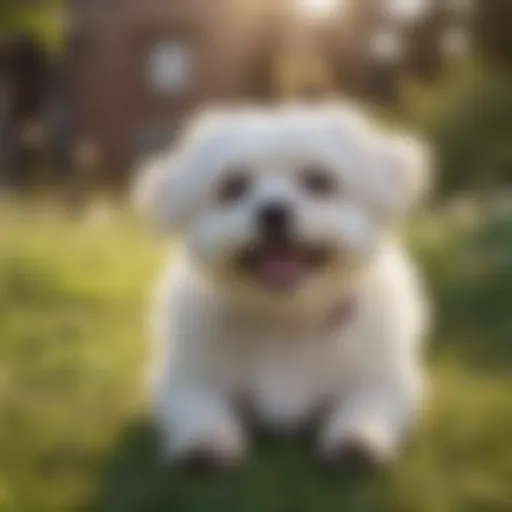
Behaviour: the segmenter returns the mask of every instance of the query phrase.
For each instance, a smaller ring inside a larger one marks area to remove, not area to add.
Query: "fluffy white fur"
[[[413,141],[381,131],[356,110],[344,105],[222,111],[200,117],[173,149],[154,160],[147,168],[137,193],[154,214],[160,226],[175,234],[181,247],[173,252],[167,273],[160,283],[154,318],[157,342],[151,373],[153,403],[164,455],[175,462],[203,451],[221,463],[242,461],[250,440],[247,426],[240,417],[239,398],[249,401],[254,416],[265,425],[286,431],[305,424],[322,404],[324,408],[318,433],[317,452],[326,459],[336,457],[348,443],[361,443],[376,457],[387,460],[395,455],[414,417],[423,388],[417,352],[426,326],[425,304],[415,271],[399,240],[398,225],[423,192],[427,174],[425,154]],[[291,292],[278,293],[247,278],[233,262],[239,251],[259,241],[256,217],[262,205],[275,200],[288,204],[294,215],[294,237],[309,244],[328,244],[336,254],[332,264],[313,273]],[[311,197],[299,182],[300,167],[315,165],[327,170],[337,188],[326,198]],[[217,192],[231,169],[242,166],[252,175],[250,189],[240,200],[220,205]],[[341,323],[328,323],[329,313],[345,300],[354,305],[354,313]]]

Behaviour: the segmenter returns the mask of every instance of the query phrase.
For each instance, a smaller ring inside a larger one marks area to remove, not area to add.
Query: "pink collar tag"
[[[327,327],[332,329],[344,327],[350,322],[354,315],[356,307],[355,301],[351,298],[347,298],[338,302],[337,302],[329,312],[326,321]]]

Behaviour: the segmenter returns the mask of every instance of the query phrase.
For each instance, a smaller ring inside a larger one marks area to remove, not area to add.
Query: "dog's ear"
[[[431,155],[426,145],[419,140],[406,135],[398,134],[378,136],[375,146],[376,150],[372,155],[376,172],[374,177],[378,186],[379,202],[382,208],[382,213],[388,217],[395,218],[403,217],[424,198],[430,187],[431,174]]]
[[[142,163],[137,171],[132,189],[132,199],[136,209],[152,218],[156,223],[159,230],[168,231],[177,229],[182,216],[177,209],[178,204],[175,197],[177,193],[176,188],[179,173],[176,160],[176,150],[168,150]]]
[[[226,125],[226,117],[220,112],[211,110],[195,116],[187,122],[172,148],[143,163],[137,175],[133,189],[133,197],[136,207],[154,218],[159,229],[166,232],[173,232],[181,230],[190,218],[200,200],[208,181],[208,176],[203,175],[207,169],[219,138],[224,131],[222,127]]]
[[[361,159],[353,159],[352,166],[355,170],[360,165],[371,169],[369,176],[372,182],[367,184],[372,193],[379,213],[390,220],[402,217],[423,198],[430,187],[431,173],[431,156],[426,144],[408,134],[392,133],[383,128],[365,113],[363,109],[355,105],[345,103],[327,107],[328,126],[332,128],[339,148],[346,141],[345,158],[350,152],[351,147],[357,147]],[[347,166],[352,164],[347,160]]]

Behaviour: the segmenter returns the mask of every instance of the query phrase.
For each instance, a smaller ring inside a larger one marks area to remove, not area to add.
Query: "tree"
[[[485,56],[493,61],[512,70],[512,2],[509,0],[475,0],[474,15],[474,28],[477,47],[480,49]]]
[[[41,0],[37,2],[23,2],[19,0],[0,0],[0,38],[5,39],[22,34],[33,38],[37,43],[42,45],[48,51],[55,53],[60,53],[63,49],[62,24],[62,18],[64,6],[63,0]]]

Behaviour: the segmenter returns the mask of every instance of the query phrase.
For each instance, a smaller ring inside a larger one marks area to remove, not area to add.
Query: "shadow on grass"
[[[144,511],[227,511],[254,512],[259,511],[294,512],[319,510],[323,511],[340,510],[361,511],[384,510],[376,505],[379,485],[383,478],[351,477],[322,471],[313,460],[311,443],[303,437],[295,438],[285,438],[260,435],[255,441],[250,460],[243,468],[225,474],[194,474],[166,469],[159,464],[157,458],[155,435],[148,421],[143,419],[127,428],[115,452],[105,468],[99,493],[94,502],[87,505],[86,510],[115,512]]]

